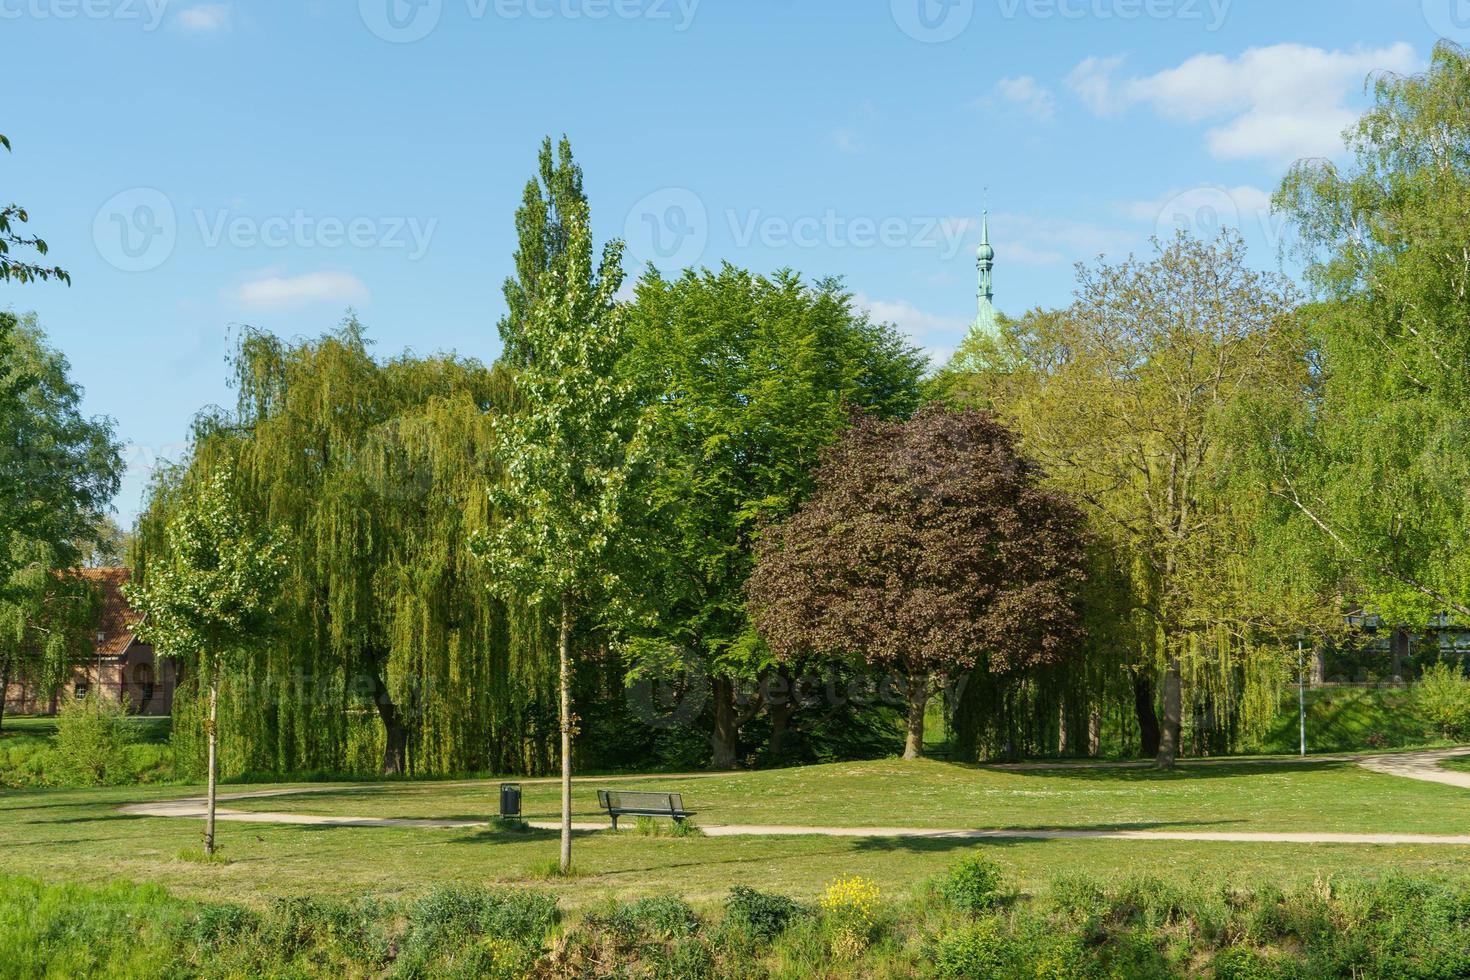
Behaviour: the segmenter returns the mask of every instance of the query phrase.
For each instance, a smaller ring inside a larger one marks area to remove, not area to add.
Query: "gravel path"
[[[773,825],[700,825],[706,836],[822,836],[846,838],[1085,840],[1129,840],[1382,845],[1445,845],[1470,846],[1470,835],[1207,832],[1172,831],[999,829],[988,830],[887,827],[856,828]],[[484,829],[490,825],[485,821],[357,817],[243,811],[221,806],[215,815],[219,821],[328,827],[367,827],[435,829]],[[1470,789],[1470,774],[1440,768],[1444,760],[1470,755],[1470,748],[1455,749],[1361,757],[1309,757],[1306,762],[1351,761],[1374,772]],[[124,805],[120,810],[129,815],[200,819],[205,815],[206,802],[202,797],[178,800]],[[222,805],[232,801],[342,791],[340,787],[314,787],[221,794],[219,800]],[[572,829],[583,832],[606,831],[608,824],[577,822]],[[1245,760],[1255,764],[1301,764],[1301,759],[1260,760]],[[531,827],[553,830],[560,828],[557,822],[533,821]],[[1023,768],[1047,768],[1042,764]],[[1054,764],[1050,768],[1074,767]]]

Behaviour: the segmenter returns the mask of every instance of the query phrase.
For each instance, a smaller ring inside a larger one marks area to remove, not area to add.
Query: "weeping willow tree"
[[[189,463],[158,481],[139,529],[138,564],[142,576],[180,490],[225,465],[235,469],[240,499],[293,543],[277,641],[229,682],[238,688],[221,695],[221,729],[229,733],[226,773],[327,771],[438,774],[482,770],[531,774],[548,770],[555,731],[555,680],[540,610],[493,599],[484,567],[468,553],[467,542],[498,523],[483,489],[495,477],[494,432],[497,419],[513,408],[513,391],[503,371],[453,357],[375,359],[360,323],[350,317],[338,331],[313,341],[289,344],[262,332],[245,332],[233,359],[237,408],[200,416]],[[199,700],[186,695],[177,700],[181,747],[198,728]]]
[[[1181,751],[1215,751],[1265,727],[1295,658],[1293,633],[1324,621],[1325,597],[1308,589],[1293,590],[1261,570],[1271,561],[1272,540],[1261,514],[1267,494],[1237,474],[1246,470],[1242,415],[1297,402],[1308,387],[1308,363],[1287,283],[1247,268],[1240,238],[1228,233],[1212,243],[1181,237],[1159,245],[1155,257],[1081,270],[1075,302],[1066,310],[1034,313],[1006,329],[1004,353],[987,377],[952,389],[992,404],[1024,434],[1024,448],[1086,507],[1107,571],[1097,582],[1111,594],[1092,603],[1090,670],[1079,675],[1033,674],[1002,690],[970,693],[970,711],[1021,719],[1008,725],[1009,743],[995,731],[976,730],[972,744],[1055,747],[1072,741],[1085,703],[1090,743],[1094,714],[1129,698],[1134,718],[1124,723],[1129,747],[1169,767]]]

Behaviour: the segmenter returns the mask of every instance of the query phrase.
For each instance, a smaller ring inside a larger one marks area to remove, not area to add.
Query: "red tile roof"
[[[122,656],[134,641],[134,629],[139,618],[128,605],[121,588],[132,578],[128,568],[97,568],[82,570],[83,577],[99,586],[102,594],[102,613],[96,632],[96,655],[101,656]]]

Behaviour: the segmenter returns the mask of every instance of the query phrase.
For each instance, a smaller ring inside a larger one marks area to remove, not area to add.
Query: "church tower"
[[[973,329],[979,332],[993,337],[999,335],[999,326],[997,312],[993,304],[993,273],[995,252],[989,241],[987,209],[982,219],[981,242],[977,251],[977,263],[979,275],[978,302],[978,313]]]

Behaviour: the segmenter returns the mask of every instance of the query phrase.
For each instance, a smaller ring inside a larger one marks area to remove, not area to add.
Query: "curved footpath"
[[[816,836],[864,838],[1199,841],[1203,842],[1470,846],[1470,835],[1207,832],[1172,831],[997,829],[986,830],[885,827],[854,828],[770,825],[699,825],[706,836]],[[1327,756],[1309,757],[1305,762],[1352,761],[1373,772],[1470,789],[1470,772],[1457,772],[1441,768],[1442,761],[1470,755],[1470,748],[1453,749],[1362,757]],[[221,821],[326,827],[380,827],[434,829],[481,829],[489,827],[488,821],[356,817],[244,811],[218,807],[215,817]],[[180,800],[123,805],[120,812],[146,817],[204,818],[207,802],[201,797]],[[221,794],[220,802],[343,791],[339,786]],[[1264,765],[1302,764],[1300,759],[1233,760]],[[1092,764],[1031,764],[1025,768],[1092,768]],[[574,831],[604,831],[608,824],[577,822]],[[559,822],[531,821],[532,828],[558,830]],[[647,777],[618,777],[641,780]]]

